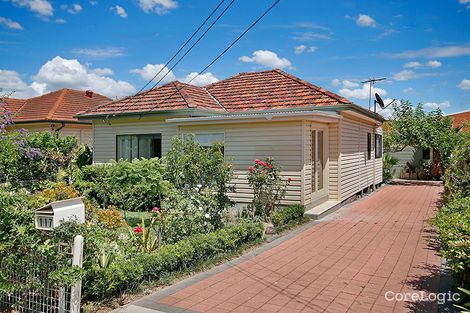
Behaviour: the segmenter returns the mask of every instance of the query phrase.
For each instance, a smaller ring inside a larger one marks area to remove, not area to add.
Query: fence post
[[[75,236],[72,251],[72,265],[82,267],[83,255],[83,250],[84,238],[80,235]],[[71,288],[70,307],[70,313],[80,313],[81,295],[81,279]]]

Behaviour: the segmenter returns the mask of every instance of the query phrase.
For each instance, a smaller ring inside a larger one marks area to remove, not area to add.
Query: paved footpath
[[[437,302],[424,299],[413,301],[387,301],[384,295],[401,300],[401,293],[424,291],[425,295],[442,291],[441,259],[430,241],[435,234],[426,221],[434,215],[443,187],[431,186],[387,186],[365,198],[341,209],[329,217],[309,224],[283,239],[275,241],[257,251],[216,269],[199,275],[156,293],[145,297],[118,311],[125,312],[276,312],[438,312]]]

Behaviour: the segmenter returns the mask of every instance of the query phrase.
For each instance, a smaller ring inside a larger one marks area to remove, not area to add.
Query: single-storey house
[[[25,129],[29,131],[44,131],[57,132],[64,136],[75,136],[80,144],[86,144],[91,145],[92,125],[91,121],[87,120],[79,120],[73,116],[80,112],[101,104],[106,103],[111,101],[111,99],[91,91],[83,91],[68,89],[61,89],[37,97],[26,99],[6,98],[2,100],[5,104],[5,109],[12,114],[13,123],[8,129]]]
[[[113,159],[131,159],[139,157],[161,157],[171,148],[172,137],[193,134],[202,145],[209,145],[216,140],[223,141],[225,157],[234,165],[235,193],[230,195],[235,202],[242,204],[250,202],[252,195],[247,181],[248,167],[258,158],[272,157],[282,168],[283,177],[292,179],[284,203],[302,203],[308,208],[325,202],[338,203],[370,187],[382,183],[382,124],[384,120],[380,115],[365,109],[340,96],[275,68],[267,71],[243,73],[203,87],[193,86],[176,81],[143,92],[135,96],[107,103],[78,114],[79,119],[89,119],[93,121],[94,163],[105,163]]]
[[[450,114],[448,116],[452,118],[454,128],[463,127],[464,132],[465,131],[469,131],[470,129],[467,125],[470,125],[470,110],[466,110],[468,111],[463,111]]]

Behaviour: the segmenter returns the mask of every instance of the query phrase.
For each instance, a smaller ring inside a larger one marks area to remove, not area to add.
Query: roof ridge
[[[308,87],[320,92],[337,100],[343,103],[352,103],[352,101],[338,95],[318,86],[306,81],[299,78],[280,69],[274,69],[273,71],[278,73],[279,74],[284,76]]]
[[[224,111],[228,112],[228,111],[224,105],[215,97],[216,96],[212,94],[206,87],[202,87],[202,89],[204,89],[211,98],[224,109]]]
[[[67,88],[63,88],[59,96],[53,106],[49,112],[47,116],[47,118],[52,118],[55,113],[60,106],[65,96],[68,92],[68,90]]]
[[[188,93],[184,91],[184,88],[180,88],[177,86],[181,84],[187,86],[190,84],[183,84],[177,80],[173,82],[173,84],[183,99],[186,103],[189,108],[193,108],[197,107],[192,98]],[[172,95],[170,95],[169,99],[171,99]]]

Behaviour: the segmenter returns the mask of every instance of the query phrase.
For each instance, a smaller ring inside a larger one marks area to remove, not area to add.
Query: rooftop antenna
[[[371,110],[371,102],[372,90],[373,86],[376,82],[386,80],[386,78],[369,78],[371,79],[361,82],[362,83],[369,83],[369,100],[368,102],[369,110]]]
[[[384,103],[382,99],[378,93],[375,93],[374,106],[374,113],[377,113],[377,105],[378,103],[382,110],[384,109],[396,101],[398,99],[393,99],[391,102],[386,105]]]

